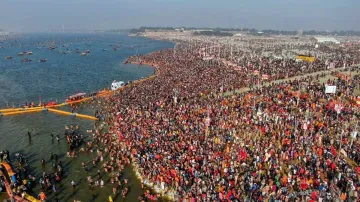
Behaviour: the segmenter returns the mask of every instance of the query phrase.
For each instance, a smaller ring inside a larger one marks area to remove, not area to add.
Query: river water
[[[23,105],[26,101],[38,103],[40,99],[44,102],[53,101],[63,102],[67,96],[80,92],[90,92],[109,87],[113,80],[131,81],[153,74],[153,68],[128,64],[124,66],[123,61],[128,57],[135,54],[144,54],[161,49],[173,47],[173,43],[152,40],[143,38],[129,37],[125,34],[33,34],[20,36],[17,40],[0,42],[0,82],[0,107],[3,108]],[[47,112],[28,114],[6,117],[0,117],[0,150],[9,150],[13,157],[16,152],[24,153],[30,165],[30,173],[39,178],[43,171],[51,171],[52,169],[50,164],[43,170],[40,163],[41,158],[49,160],[51,151],[59,156],[59,160],[63,162],[65,174],[58,189],[57,195],[60,201],[73,201],[74,199],[82,201],[108,201],[112,186],[105,175],[106,188],[90,188],[86,180],[87,176],[81,166],[81,162],[91,163],[93,154],[80,154],[75,158],[65,158],[68,147],[64,134],[64,125],[79,125],[82,132],[88,140],[92,137],[85,131],[93,128],[95,122],[72,117],[68,117]],[[130,178],[129,184],[130,188],[126,201],[137,201],[137,197],[142,193],[139,181],[135,178],[133,170],[129,167],[125,169],[124,178]],[[78,113],[93,115],[95,111],[89,107],[77,110]],[[51,138],[50,133],[59,134],[62,139],[58,142]],[[34,55],[16,56],[21,51],[32,51]],[[71,179],[78,183],[76,191],[72,192]],[[27,136],[27,131],[31,131],[33,137],[30,142]],[[24,57],[33,60],[28,63],[20,62]],[[86,50],[90,50],[90,54],[86,56],[79,55]],[[95,174],[100,167],[92,168],[90,174]],[[52,51],[48,48],[52,43],[58,47]],[[38,61],[43,58],[47,58],[47,62],[42,63]],[[13,60],[5,60],[5,56],[12,56]],[[47,196],[52,201],[54,193]],[[123,201],[118,196],[115,201]],[[39,190],[37,187],[34,194],[38,194]],[[112,49],[118,45],[116,52]],[[0,199],[5,196],[0,193]],[[62,109],[69,111],[66,106]]]

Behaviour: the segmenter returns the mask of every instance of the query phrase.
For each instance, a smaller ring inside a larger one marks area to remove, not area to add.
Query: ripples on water
[[[87,92],[96,91],[110,86],[112,80],[121,80],[126,81],[138,79],[152,74],[154,69],[132,65],[123,65],[123,61],[129,56],[136,54],[144,54],[160,49],[172,47],[172,43],[149,40],[149,39],[129,37],[123,34],[68,34],[64,35],[54,34],[36,34],[22,36],[16,41],[6,41],[0,43],[4,48],[0,49],[0,107],[17,106],[33,101],[37,103],[40,97],[44,101],[64,101],[67,96],[79,92]],[[40,163],[41,158],[49,160],[50,152],[56,153],[64,164],[65,175],[58,190],[59,201],[72,201],[76,199],[83,201],[107,201],[112,189],[109,179],[105,176],[106,189],[90,189],[86,181],[86,176],[81,165],[82,161],[88,162],[92,159],[91,155],[80,154],[77,158],[70,159],[65,157],[67,145],[63,135],[65,125],[78,124],[82,130],[84,135],[88,136],[85,130],[93,128],[93,121],[58,115],[46,112],[8,117],[0,117],[0,150],[9,150],[12,156],[17,152],[24,153],[31,166],[31,174],[35,174],[37,178],[41,176],[42,170]],[[140,185],[130,168],[126,168],[125,177],[130,178],[130,188],[127,201],[136,201],[141,192]],[[77,193],[72,193],[71,180],[80,182]],[[51,139],[50,133],[60,134],[62,138],[59,144]],[[16,56],[21,51],[33,51],[33,56]],[[90,49],[90,55],[80,57],[80,53],[76,53],[76,48],[81,52]],[[91,115],[95,112],[90,109],[83,109],[78,112]],[[33,137],[31,141],[26,137],[28,130],[33,132]],[[54,42],[58,48],[52,51],[47,48]],[[29,63],[21,63],[21,58],[28,58],[33,60]],[[120,45],[117,51],[113,51],[111,45]],[[47,62],[42,63],[38,61],[43,58],[47,58]],[[5,56],[12,56],[13,60],[5,60]],[[71,52],[63,54],[66,48]],[[91,172],[97,173],[98,167]],[[51,194],[50,202],[55,195]],[[50,171],[50,163],[46,169]],[[39,189],[34,191],[37,195]],[[120,197],[115,201],[121,201]]]

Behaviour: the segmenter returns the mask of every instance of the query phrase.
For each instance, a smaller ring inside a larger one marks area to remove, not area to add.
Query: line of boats
[[[86,51],[81,53],[80,52],[77,48],[75,53],[80,53],[80,57],[81,56],[86,56],[90,54],[90,50],[86,50]],[[24,51],[26,52],[21,52],[16,55],[18,56],[33,55],[33,52],[29,51]],[[25,58],[20,61],[24,63],[30,62],[32,61],[32,60],[28,58]],[[14,58],[11,56],[6,56],[5,59],[7,60],[11,60]],[[45,62],[48,60],[44,58],[42,59],[40,59],[39,62]],[[51,50],[53,50],[56,48],[54,47],[50,47]],[[63,52],[63,54],[65,54],[68,52]],[[105,49],[104,49],[105,51],[107,50]]]
[[[25,51],[18,53],[17,56],[33,55],[33,52],[31,51]],[[28,58],[25,58],[21,60],[21,62],[26,63],[31,62],[32,60]],[[5,59],[7,60],[11,60],[14,58],[11,56],[6,56]],[[43,58],[38,61],[40,62],[45,62],[48,60],[44,58]]]
[[[79,56],[86,56],[90,54],[90,50],[86,50],[83,52],[79,52],[81,51],[77,48],[76,48],[75,52],[81,55]],[[22,51],[17,54],[17,56],[20,56],[33,55],[33,52],[31,51]],[[122,45],[109,45],[113,51],[117,51],[121,46]],[[70,51],[66,48],[66,51],[62,52],[59,50],[58,49],[58,53],[67,54],[72,52]],[[57,47],[54,45],[51,45],[47,48],[54,51]],[[30,62],[33,60],[26,58],[20,61],[26,63],[26,62]],[[10,60],[14,58],[11,56],[6,56],[5,58],[6,60]],[[40,59],[39,62],[45,62],[48,60],[46,59]],[[131,46],[128,48],[133,49],[136,47],[141,47],[139,46]],[[102,51],[107,51],[107,49],[102,49]],[[65,47],[64,45],[63,47]]]
[[[23,63],[27,63],[32,61],[32,60],[28,58],[25,58],[20,61]],[[5,59],[7,60],[11,60],[14,58],[11,56],[6,56]],[[48,59],[43,58],[38,61],[40,62],[46,62],[47,60]]]

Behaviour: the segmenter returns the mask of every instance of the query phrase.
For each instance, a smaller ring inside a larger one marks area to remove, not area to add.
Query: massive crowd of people
[[[118,150],[128,154],[127,158],[134,161],[144,183],[153,187],[160,192],[171,193],[180,201],[187,199],[193,201],[230,201],[297,200],[315,201],[333,198],[339,198],[349,201],[355,201],[359,193],[359,142],[350,137],[357,131],[358,109],[352,96],[355,89],[359,85],[357,77],[349,80],[336,79],[325,81],[329,85],[337,85],[337,94],[325,94],[325,85],[318,80],[330,74],[322,73],[291,81],[285,81],[267,86],[255,87],[264,81],[252,74],[253,65],[241,66],[245,71],[238,71],[218,61],[204,61],[198,51],[187,44],[182,44],[175,50],[165,50],[139,57],[129,58],[134,63],[157,66],[157,77],[144,82],[128,86],[119,95],[109,98],[104,106],[105,119],[110,128],[109,135],[116,134],[119,139]],[[259,71],[271,75],[276,75],[279,71],[283,76],[270,76],[269,81],[289,77],[320,71],[326,68],[326,61],[318,59],[314,63],[300,62],[293,60],[279,61],[262,57]],[[250,91],[239,94],[233,94],[236,88],[252,86]],[[342,67],[343,63],[334,59],[336,67]]]
[[[357,44],[345,47],[335,46],[320,46],[317,51],[323,55],[312,63],[293,59],[264,56],[257,50],[235,54],[229,49],[222,47],[223,52],[208,50],[214,57],[209,60],[204,60],[204,46],[211,46],[204,43],[193,44],[185,41],[178,44],[175,49],[163,50],[146,55],[129,58],[129,62],[153,66],[156,70],[156,77],[127,85],[120,93],[92,103],[101,107],[97,112],[103,115],[103,121],[98,123],[92,139],[79,151],[86,152],[97,152],[92,162],[93,166],[102,165],[96,177],[88,175],[87,180],[90,186],[104,187],[105,183],[100,173],[105,172],[111,177],[114,198],[121,192],[121,197],[125,198],[129,189],[128,179],[122,179],[124,168],[132,164],[140,177],[146,191],[138,200],[143,201],[157,201],[162,193],[177,201],[357,201],[360,196],[360,145],[357,133],[359,110],[356,96],[359,90],[360,79],[358,69],[349,65],[360,63],[360,57],[355,51]],[[83,138],[71,129],[67,136],[73,151],[84,143]],[[287,45],[267,46],[267,51],[278,52]],[[291,44],[297,49],[310,50],[310,46],[302,44]],[[325,93],[326,86],[337,86],[336,93]],[[337,72],[324,71],[331,64]],[[145,186],[151,186],[158,194],[152,194]],[[88,173],[88,164],[83,162],[84,171]],[[268,75],[265,80],[261,75]]]

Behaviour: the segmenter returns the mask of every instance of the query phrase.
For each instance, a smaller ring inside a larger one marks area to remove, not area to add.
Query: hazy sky
[[[300,29],[307,30],[313,29],[318,30],[360,30],[360,0],[0,0],[0,29],[11,31],[48,31],[52,28],[60,30],[63,23],[66,30],[79,29],[89,30],[92,24],[94,29],[130,28],[144,26],[167,26],[222,27],[241,27],[263,29],[296,30]]]

